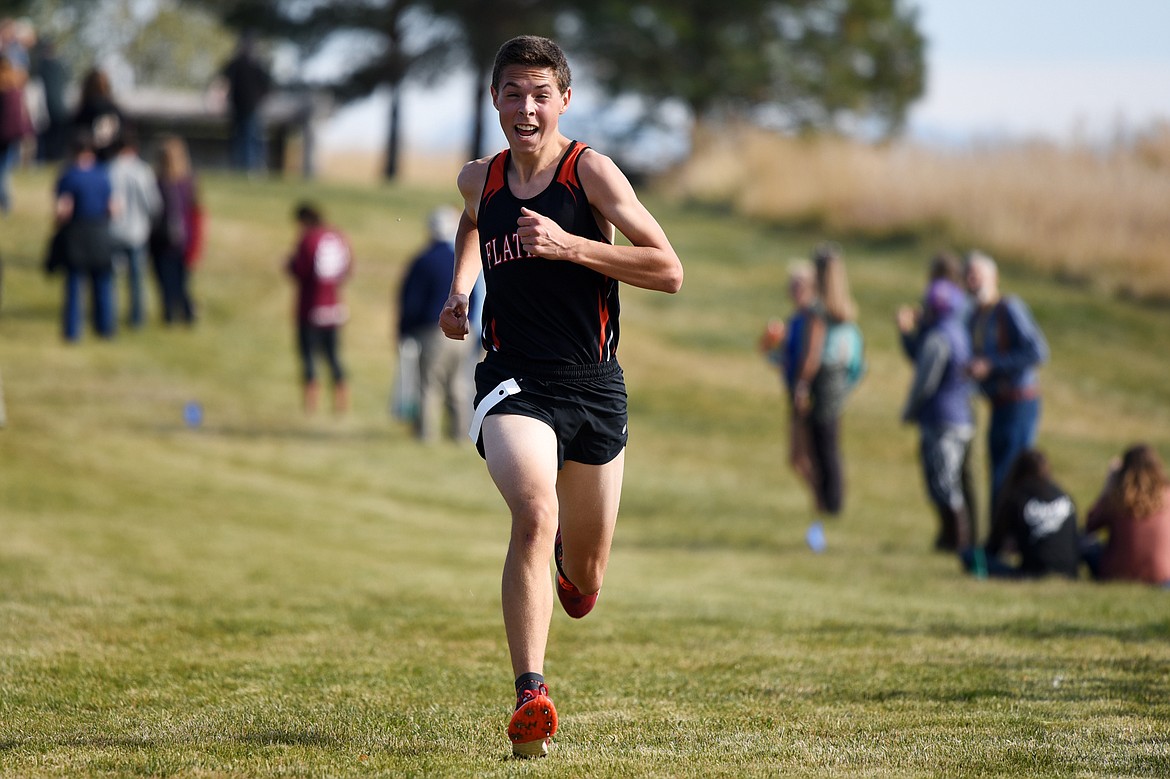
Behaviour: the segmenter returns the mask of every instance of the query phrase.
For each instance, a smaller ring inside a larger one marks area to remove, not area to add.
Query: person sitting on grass
[[[1076,579],[1081,558],[1078,549],[1077,513],[1074,501],[1053,479],[1049,462],[1043,452],[1036,449],[1026,449],[1015,460],[1005,479],[1000,501],[992,517],[992,524],[985,551],[988,576],[1023,578],[1040,577],[1054,574]],[[1019,553],[1019,565],[1010,565],[1000,557],[1010,546]]]
[[[1170,588],[1170,479],[1155,449],[1145,444],[1137,444],[1126,450],[1121,459],[1111,463],[1102,491],[1087,515],[1084,540],[1081,547],[1094,579],[1138,581]],[[1106,531],[1109,537],[1103,543],[1096,535]]]

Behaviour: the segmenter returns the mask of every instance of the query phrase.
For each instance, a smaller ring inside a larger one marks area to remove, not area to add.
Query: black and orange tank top
[[[615,360],[619,336],[618,317],[619,305],[617,280],[572,262],[549,260],[527,254],[520,246],[516,225],[522,206],[552,219],[568,232],[592,240],[609,243],[598,224],[578,176],[578,159],[588,146],[572,140],[559,163],[552,182],[540,194],[526,200],[513,196],[506,179],[511,152],[504,150],[492,158],[478,209],[478,231],[486,290],[481,338],[484,349],[528,361],[557,365],[590,365]]]

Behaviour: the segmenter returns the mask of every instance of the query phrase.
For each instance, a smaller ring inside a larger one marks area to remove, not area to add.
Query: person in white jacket
[[[152,168],[139,154],[137,138],[130,128],[125,128],[121,147],[108,165],[115,204],[110,229],[113,241],[116,272],[125,274],[128,294],[127,324],[133,328],[140,327],[145,319],[143,272],[151,226],[163,209],[156,176]]]

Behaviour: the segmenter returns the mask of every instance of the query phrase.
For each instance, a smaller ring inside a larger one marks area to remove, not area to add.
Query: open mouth
[[[535,136],[538,130],[537,126],[529,124],[516,124],[515,128],[517,135],[522,138],[529,138]]]

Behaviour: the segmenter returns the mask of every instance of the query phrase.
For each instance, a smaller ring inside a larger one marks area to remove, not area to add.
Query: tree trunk
[[[482,65],[477,65],[475,70],[472,93],[473,107],[473,125],[470,146],[470,159],[480,159],[483,155],[483,140],[485,121],[482,95],[483,85],[487,82],[488,78],[487,68]]]
[[[399,83],[390,86],[390,101],[385,159],[383,178],[388,181],[395,179],[398,173],[399,161],[400,133],[400,103],[401,91]]]

